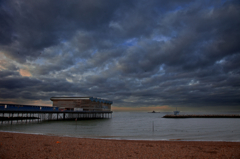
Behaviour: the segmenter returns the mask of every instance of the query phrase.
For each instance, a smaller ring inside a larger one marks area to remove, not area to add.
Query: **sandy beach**
[[[180,158],[178,159],[187,158],[218,158],[224,159],[222,158],[240,159],[240,142],[215,142],[181,141],[144,141],[122,140],[93,139],[66,137],[51,136],[27,134],[14,133],[0,132],[0,159],[12,159],[14,158],[19,159],[23,158],[49,159],[84,158],[110,158],[108,159],[116,158],[120,159],[127,158],[137,158],[141,159],[154,158]]]

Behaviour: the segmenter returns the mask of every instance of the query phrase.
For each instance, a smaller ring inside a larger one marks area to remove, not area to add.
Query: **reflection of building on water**
[[[114,102],[98,98],[88,97],[53,97],[49,99],[52,101],[53,101],[53,106],[55,107],[59,107],[59,110],[66,110],[83,111],[111,111],[111,104]]]

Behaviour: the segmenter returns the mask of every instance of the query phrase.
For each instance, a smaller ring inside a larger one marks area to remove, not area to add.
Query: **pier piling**
[[[98,119],[111,118],[112,116],[112,111],[26,111],[8,110],[0,110],[0,119],[2,124],[6,123],[10,124],[22,122],[27,123],[37,121],[35,122],[46,121],[59,121],[63,120],[88,119]],[[7,118],[5,114],[9,114],[7,116]]]

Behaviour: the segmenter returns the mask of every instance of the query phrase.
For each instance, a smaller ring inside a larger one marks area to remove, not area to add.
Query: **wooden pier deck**
[[[227,114],[221,114],[217,115],[213,114],[215,115],[166,115],[162,117],[165,118],[240,118],[240,115],[238,114],[231,115]]]

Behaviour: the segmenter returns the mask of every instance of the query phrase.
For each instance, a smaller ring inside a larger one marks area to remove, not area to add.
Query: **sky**
[[[176,106],[180,110],[203,110],[240,111],[240,1],[212,0],[203,1],[173,0],[166,1],[160,0],[59,0],[36,0],[32,1],[24,0],[0,0],[0,102],[39,105],[53,105],[49,98],[65,96],[79,97],[86,96],[96,97],[113,101],[113,110],[145,110],[166,111],[175,110]]]

